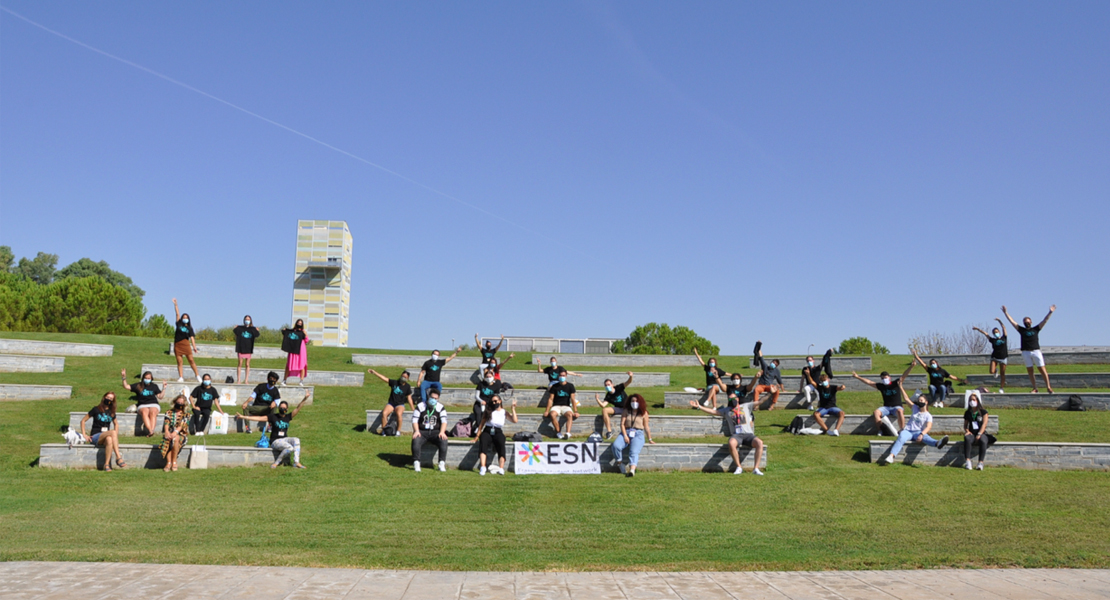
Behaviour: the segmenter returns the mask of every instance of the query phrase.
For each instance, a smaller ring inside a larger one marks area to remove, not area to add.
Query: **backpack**
[[[255,443],[255,447],[260,448],[270,448],[270,442],[264,430],[259,440]]]
[[[543,441],[542,436],[537,432],[517,432],[512,437],[512,441],[517,442],[527,442],[538,443]]]
[[[383,427],[381,431],[383,436],[387,436],[388,437],[396,435],[396,429],[392,426]]]
[[[1068,401],[1066,406],[1066,410],[1073,411],[1087,411],[1083,404],[1082,398],[1078,395],[1069,395]]]
[[[800,415],[796,415],[788,426],[786,427],[785,432],[794,434],[798,435],[804,427],[805,419]]]
[[[451,429],[448,433],[449,436],[454,437],[470,437],[473,425],[469,416],[458,421]]]

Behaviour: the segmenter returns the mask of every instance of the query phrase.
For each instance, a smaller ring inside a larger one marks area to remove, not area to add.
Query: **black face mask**
[[[282,407],[284,408],[279,408],[279,412],[280,414],[284,414],[287,413],[287,408],[286,408]]]
[[[735,399],[730,399],[728,402],[728,408],[733,409],[734,409],[738,406],[739,402]]]

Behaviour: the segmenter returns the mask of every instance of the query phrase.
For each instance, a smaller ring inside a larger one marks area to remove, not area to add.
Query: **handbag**
[[[208,454],[205,444],[191,447],[188,468],[191,469],[208,469]]]
[[[270,442],[267,436],[265,431],[263,431],[261,436],[259,440],[255,444],[255,448],[263,448],[267,449],[270,448]]]
[[[213,412],[210,418],[209,433],[217,435],[222,434],[227,434],[230,426],[230,415],[223,412]]]

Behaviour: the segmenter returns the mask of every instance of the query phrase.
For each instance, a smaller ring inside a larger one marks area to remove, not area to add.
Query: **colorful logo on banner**
[[[523,448],[517,452],[520,457],[520,461],[528,464],[529,465],[542,463],[542,460],[544,455],[539,445],[529,442],[518,445]]]
[[[516,474],[597,474],[601,472],[598,443],[571,442],[549,443],[515,442],[514,452],[517,457],[514,468]]]

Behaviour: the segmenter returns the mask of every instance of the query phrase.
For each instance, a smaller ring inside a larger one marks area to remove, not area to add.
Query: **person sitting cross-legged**
[[[738,448],[742,446],[754,449],[754,466],[752,473],[756,475],[764,475],[759,468],[763,453],[764,442],[754,434],[754,422],[752,416],[754,402],[742,403],[736,395],[729,395],[728,404],[716,410],[702,406],[696,401],[690,401],[691,407],[712,415],[720,416],[724,419],[729,438],[729,450],[735,466],[734,474],[739,475],[743,473]]]
[[[905,427],[900,431],[897,438],[891,447],[888,456],[883,460],[887,464],[893,463],[905,444],[910,441],[923,443],[940,449],[948,443],[949,438],[946,434],[940,440],[936,440],[929,435],[933,422],[932,416],[929,412],[929,401],[923,396],[916,396],[912,401],[907,396],[903,387],[899,385],[902,403],[911,404],[912,414],[906,421]]]

